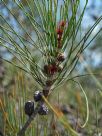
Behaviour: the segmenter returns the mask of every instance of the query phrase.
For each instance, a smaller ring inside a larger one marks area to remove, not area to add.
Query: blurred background
[[[80,129],[80,128],[77,124],[77,120],[84,122],[86,114],[86,110],[85,99],[77,84],[71,82],[67,82],[61,87],[56,89],[52,94],[49,99],[50,103],[60,109],[68,118],[72,126],[80,133],[86,136],[90,136],[101,133],[102,121],[102,32],[101,32],[85,51],[82,57],[79,61],[75,69],[75,75],[88,74],[95,74],[92,76],[82,76],[76,78],[82,85],[88,97],[89,104],[90,114],[88,125],[84,129]],[[39,88],[33,79],[28,75],[22,71],[18,69],[12,65],[0,59],[0,132],[4,132],[4,136],[11,136],[15,135],[18,130],[26,120],[27,118],[24,113],[23,108],[25,101],[34,99],[31,97],[35,90],[39,89]],[[38,122],[34,124],[34,127],[31,126],[32,130],[27,132],[30,136],[35,132],[35,136],[40,135],[44,136],[44,132],[48,136],[48,133],[53,136],[58,133],[61,135],[68,136],[64,130],[63,126],[60,126],[60,124],[57,120],[53,113],[50,110],[50,115],[48,115],[48,118],[41,118],[39,117],[35,120]],[[102,0],[89,0],[85,13],[82,24],[79,34],[80,39],[80,35],[84,35],[95,22],[102,14]],[[29,23],[26,18],[18,7],[13,1],[9,0],[5,0],[8,6],[14,13],[14,14],[20,21],[27,31],[29,33],[36,39],[32,26]],[[5,5],[0,2],[0,14],[2,14],[15,31],[20,33],[27,39],[29,38],[19,27],[15,20],[9,13]],[[0,58],[2,57],[12,61],[13,62],[19,63],[15,57],[10,54],[8,50],[0,46]],[[102,26],[102,21],[97,26],[93,32],[91,36],[95,35]],[[43,119],[46,122],[47,119],[49,125],[45,124],[46,129],[42,130],[42,126],[44,125]],[[28,7],[26,0],[21,0],[26,8]],[[5,21],[1,19],[0,21],[0,25],[5,26]],[[82,7],[83,9],[84,0],[82,0],[80,6],[80,11]],[[40,21],[38,15],[34,9],[37,21]],[[49,127],[53,128],[51,132],[46,132]],[[38,59],[36,56],[36,49],[33,49],[35,58]],[[0,29],[0,37],[4,36]],[[42,124],[38,127],[39,122]],[[17,121],[19,117],[20,117],[20,121]],[[15,112],[18,111],[19,115]],[[13,127],[16,126],[16,128]],[[36,128],[36,132],[35,129],[33,129]],[[16,41],[15,37],[14,38]]]

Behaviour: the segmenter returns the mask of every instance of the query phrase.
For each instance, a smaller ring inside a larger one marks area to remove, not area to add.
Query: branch
[[[29,118],[26,122],[24,126],[22,128],[18,133],[17,136],[24,136],[25,134],[25,132],[26,130],[34,119],[38,112],[42,103],[43,102],[39,102],[34,111],[34,112]]]
[[[31,124],[31,122],[33,121],[37,114],[40,109],[41,106],[44,103],[44,100],[43,99],[40,101],[39,102],[34,110],[33,114],[29,118],[26,122],[20,131],[18,132],[17,136],[24,136],[25,134],[26,129],[29,127],[30,124]],[[45,97],[47,97],[51,88],[51,85],[46,85],[43,90],[43,93]],[[43,97],[42,97],[43,98]]]

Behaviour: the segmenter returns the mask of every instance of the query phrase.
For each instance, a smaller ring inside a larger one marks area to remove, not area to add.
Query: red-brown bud
[[[48,64],[50,65],[45,65],[44,68],[44,72],[47,74],[51,74],[52,75],[56,73],[57,71],[57,66],[54,64]]]
[[[57,58],[57,60],[63,62],[65,59],[65,57],[63,53],[60,53]]]
[[[59,26],[64,27],[66,25],[66,21],[61,21],[59,24]]]
[[[52,68],[50,70],[50,74],[52,74],[52,75],[56,73],[57,71],[57,66],[52,64],[50,68]]]

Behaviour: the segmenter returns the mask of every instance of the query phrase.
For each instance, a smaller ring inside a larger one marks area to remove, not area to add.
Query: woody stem
[[[34,111],[27,121],[26,122],[22,128],[18,133],[17,136],[24,136],[25,134],[26,129],[27,129],[36,116],[39,111],[41,106],[44,101],[42,100],[40,101],[39,102],[36,107]],[[51,85],[46,85],[43,90],[43,94],[46,98],[48,96],[50,88],[51,88]]]

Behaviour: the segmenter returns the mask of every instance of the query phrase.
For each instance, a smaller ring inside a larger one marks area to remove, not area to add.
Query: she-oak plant
[[[0,1],[6,8],[11,16],[15,19],[19,26],[22,31],[27,35],[28,39],[22,36],[22,33],[18,33],[8,22],[2,14],[0,14],[0,20],[2,20],[6,23],[4,27],[1,23],[0,26],[0,30],[3,34],[3,36],[0,36],[0,45],[4,47],[20,61],[21,65],[14,64],[8,60],[5,60],[23,70],[27,73],[31,75],[34,79],[40,86],[43,90],[35,92],[34,96],[34,100],[38,103],[34,110],[34,102],[27,102],[25,105],[25,113],[30,116],[23,128],[18,132],[18,136],[24,135],[26,130],[38,112],[40,115],[44,115],[48,114],[48,108],[44,104],[45,100],[47,104],[49,104],[46,98],[47,98],[54,89],[59,86],[66,81],[75,80],[72,74],[78,61],[80,56],[83,52],[90,44],[98,34],[101,30],[101,28],[93,38],[92,36],[90,42],[89,39],[92,33],[95,28],[100,22],[102,20],[102,16],[99,17],[94,24],[83,37],[79,40],[76,45],[76,39],[78,39],[78,33],[80,29],[85,10],[88,2],[88,0],[86,0],[85,5],[82,11],[78,14],[80,7],[80,0],[64,0],[61,2],[58,0],[28,0],[30,1],[25,0],[27,7],[27,9],[22,1],[17,0],[11,1],[23,12],[21,13],[25,15],[33,29],[34,32],[38,39],[35,41],[33,36],[27,32],[26,28],[23,25],[8,6],[4,0]],[[36,50],[40,56],[39,62],[34,59],[33,53],[30,49],[29,46],[32,48],[36,48]],[[35,17],[34,6],[39,16],[40,21],[38,22]],[[78,135],[75,131],[69,127],[69,129],[74,135]],[[80,87],[85,95],[85,93],[83,89],[79,83]],[[13,38],[16,37],[16,40]],[[86,94],[85,96],[87,101]]]

